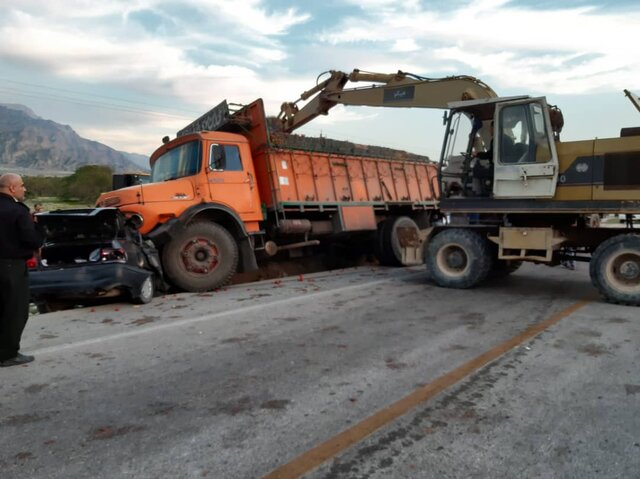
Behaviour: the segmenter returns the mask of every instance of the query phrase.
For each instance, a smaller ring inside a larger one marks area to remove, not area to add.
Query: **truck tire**
[[[465,229],[445,229],[430,240],[425,251],[425,262],[430,279],[439,286],[448,288],[465,289],[475,286],[487,277],[493,265],[493,259],[489,242],[476,232]]]
[[[212,222],[195,222],[188,225],[180,232],[174,236],[164,248],[162,253],[164,270],[172,284],[185,291],[196,292],[211,290],[226,284],[235,273],[237,268],[239,255],[237,243],[233,237],[224,227]]]
[[[378,228],[376,246],[376,255],[381,265],[388,266],[409,266],[403,262],[402,256],[402,252],[398,236],[398,228],[402,227],[419,229],[416,223],[411,218],[404,216],[398,217],[390,217],[381,222]]]
[[[592,256],[590,264],[590,275],[593,284],[607,301],[619,304],[640,306],[640,235],[632,234],[622,234],[610,238],[599,245]]]

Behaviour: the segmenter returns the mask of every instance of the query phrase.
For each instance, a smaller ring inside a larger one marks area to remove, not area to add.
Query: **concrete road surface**
[[[37,355],[34,364],[0,369],[0,475],[1,479],[70,478],[474,478],[640,478],[640,309],[604,304],[592,290],[584,264],[576,271],[527,265],[509,278],[464,291],[441,289],[425,282],[424,270],[365,267],[234,286],[214,293],[165,296],[141,307],[117,304],[32,317],[24,334],[23,351]]]

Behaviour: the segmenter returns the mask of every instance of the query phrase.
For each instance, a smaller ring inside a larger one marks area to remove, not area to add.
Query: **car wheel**
[[[640,305],[640,235],[630,234],[624,234],[610,238],[599,245],[592,256],[590,264],[590,276],[593,284],[605,298],[609,302],[628,305]]]
[[[475,286],[487,277],[492,267],[493,263],[490,246],[487,240],[474,231],[463,229],[445,229],[430,240],[425,251],[425,262],[430,279],[438,285],[443,287],[463,289]]]
[[[149,275],[142,283],[139,288],[138,293],[134,298],[133,302],[137,304],[147,304],[151,302],[154,296],[155,290],[155,286],[154,282],[153,275]]]
[[[194,222],[185,227],[183,231],[175,235],[164,248],[162,253],[164,269],[170,281],[179,288],[186,291],[196,292],[211,290],[226,284],[236,272],[239,254],[237,244],[234,238],[223,226],[210,222]]]

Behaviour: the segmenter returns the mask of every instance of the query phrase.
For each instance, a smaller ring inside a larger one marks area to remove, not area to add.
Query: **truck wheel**
[[[168,278],[174,285],[186,291],[194,292],[212,290],[225,284],[235,274],[238,262],[238,247],[232,235],[224,228],[217,224],[209,222],[196,222],[190,224],[182,231],[172,238],[162,251],[163,265]]]
[[[377,234],[376,249],[376,255],[381,265],[389,266],[409,266],[402,261],[402,251],[398,234],[398,228],[413,228],[418,231],[418,226],[411,218],[404,216],[398,217],[390,217],[384,220],[379,226]]]
[[[599,245],[592,256],[590,264],[590,274],[592,282],[607,301],[620,304],[640,306],[640,235],[630,234],[624,234],[610,238]]]
[[[430,240],[425,251],[425,262],[429,276],[438,285],[444,287],[462,289],[473,287],[485,279],[492,268],[493,262],[489,243],[476,232],[464,229],[446,229]]]
[[[143,282],[140,287],[136,295],[133,297],[132,302],[135,304],[147,304],[151,302],[154,296],[155,290],[155,283],[153,275],[149,275]]]

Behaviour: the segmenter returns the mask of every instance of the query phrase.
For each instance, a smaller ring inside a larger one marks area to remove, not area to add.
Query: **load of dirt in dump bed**
[[[281,124],[279,120],[275,117],[267,117],[267,125],[271,143],[274,147],[346,155],[373,157],[395,160],[425,162],[432,162],[428,156],[420,155],[401,150],[377,146],[357,144],[348,141],[336,140],[324,137],[311,137],[303,135],[289,133],[282,131]]]

